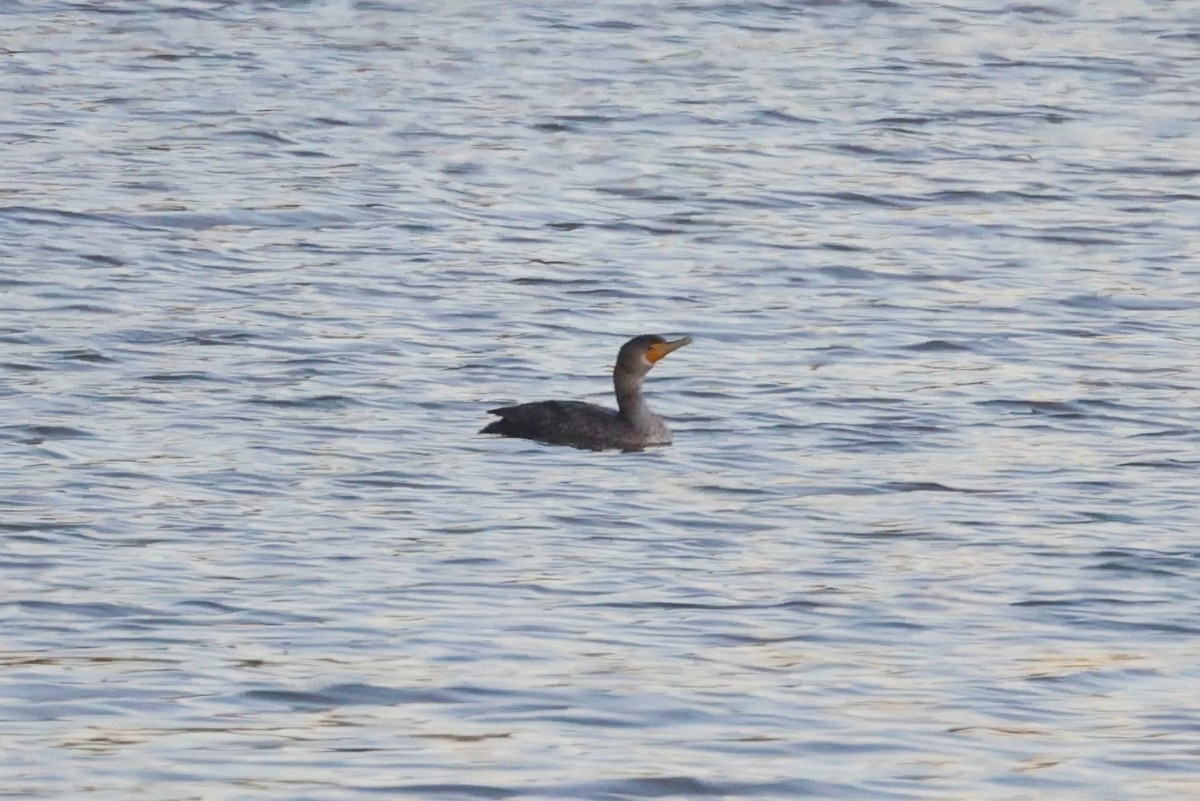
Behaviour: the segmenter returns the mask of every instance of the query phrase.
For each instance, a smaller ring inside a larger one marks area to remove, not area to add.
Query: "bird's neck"
[[[653,421],[654,416],[650,411],[642,392],[644,376],[620,371],[614,371],[614,386],[620,415],[630,423],[639,428],[645,428]]]

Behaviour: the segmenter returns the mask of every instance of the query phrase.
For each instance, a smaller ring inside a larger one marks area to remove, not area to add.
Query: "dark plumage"
[[[662,445],[671,443],[671,434],[664,421],[650,410],[641,392],[644,378],[656,362],[671,352],[692,342],[688,336],[671,342],[657,335],[640,335],[622,345],[613,372],[614,388],[618,404],[617,410],[577,401],[541,401],[493,409],[488,412],[501,417],[483,428],[480,433],[497,434],[595,450],[614,448],[634,450],[650,445]]]

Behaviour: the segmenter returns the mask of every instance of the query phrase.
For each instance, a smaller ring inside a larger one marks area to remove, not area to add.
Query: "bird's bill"
[[[682,347],[691,343],[692,339],[688,336],[677,340],[666,342],[652,344],[649,348],[647,354],[647,358],[652,364],[660,360],[670,353]]]

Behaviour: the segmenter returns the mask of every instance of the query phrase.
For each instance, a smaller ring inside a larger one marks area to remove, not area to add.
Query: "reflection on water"
[[[0,207],[0,643],[4,791],[15,797],[506,798],[1187,799],[1197,794],[1195,471],[1196,121],[1185,103],[1200,20],[1190,7],[917,9],[895,4],[461,7],[417,10],[388,3],[177,5],[120,3],[15,5],[7,16],[8,187]],[[688,356],[647,386],[676,443],[639,454],[595,453],[475,436],[493,405],[552,396],[610,403],[610,355],[628,335],[648,331],[694,335]]]

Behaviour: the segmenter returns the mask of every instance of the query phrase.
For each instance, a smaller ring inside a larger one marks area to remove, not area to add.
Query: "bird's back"
[[[614,410],[579,401],[540,401],[493,409],[488,412],[501,417],[483,428],[481,432],[535,440],[552,444],[565,444],[583,448],[596,449],[635,446],[637,438],[632,426]]]

